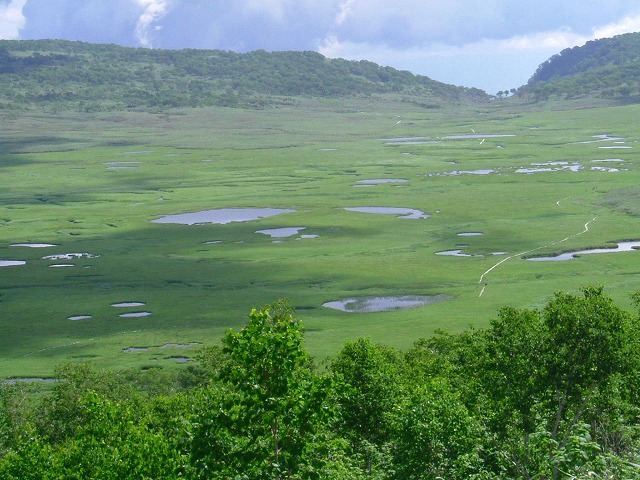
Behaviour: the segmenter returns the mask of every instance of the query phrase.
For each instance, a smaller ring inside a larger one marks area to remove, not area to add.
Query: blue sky
[[[185,48],[219,49],[243,52],[259,49],[273,50],[315,50],[326,56],[358,60],[363,59],[428,76],[439,81],[483,89],[490,93],[523,85],[543,61],[565,48],[583,44],[587,41],[640,30],[640,2],[636,0],[416,0],[0,0],[0,39],[34,39],[55,38],[141,47],[178,49]]]

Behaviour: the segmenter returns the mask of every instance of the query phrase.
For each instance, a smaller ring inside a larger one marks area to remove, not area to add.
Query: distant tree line
[[[518,93],[540,100],[545,100],[552,97],[571,98],[589,96],[636,101],[640,101],[640,33],[630,33],[609,38],[591,41],[582,46],[565,49],[540,65],[526,86],[522,87]]]
[[[136,373],[98,372],[86,364],[59,366],[52,391],[32,398],[20,385],[3,385],[0,391],[0,478],[7,479],[304,479],[334,480],[511,479],[640,479],[640,317],[616,306],[600,287],[589,287],[576,294],[556,293],[542,309],[502,308],[487,328],[452,334],[441,332],[430,338],[418,339],[410,350],[400,351],[362,338],[348,342],[323,370],[317,368],[304,347],[304,327],[284,301],[252,312],[243,330],[227,332],[221,343],[202,350],[199,363],[174,376],[159,369]]]
[[[0,106],[9,107],[41,106],[87,110],[97,109],[102,110],[167,107],[198,107],[215,105],[237,107],[260,107],[292,97],[305,96],[329,97],[394,93],[410,94],[440,100],[486,100],[487,96],[483,91],[444,84],[425,77],[368,62],[326,58],[319,53],[308,51],[267,52],[263,50],[245,53],[215,50],[157,50],[57,40],[36,41],[0,41]]]

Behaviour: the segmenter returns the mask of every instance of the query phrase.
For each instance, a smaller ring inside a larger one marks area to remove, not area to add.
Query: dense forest
[[[573,98],[587,95],[635,101],[640,101],[640,33],[630,33],[611,38],[589,41],[585,45],[565,49],[540,65],[525,87],[521,88],[520,93],[534,96],[539,99],[545,99],[554,96]]]
[[[444,100],[485,100],[489,97],[483,91],[444,84],[425,77],[364,61],[350,61],[326,58],[319,53],[307,51],[267,52],[262,50],[243,54],[216,50],[160,50],[122,47],[110,44],[94,44],[56,40],[37,41],[0,41],[0,107],[9,108],[41,107],[87,111],[173,107],[227,106],[260,108],[270,104],[289,101],[296,96],[330,97],[392,93],[408,94],[436,102]]]
[[[418,339],[409,351],[398,351],[363,338],[347,342],[334,360],[317,367],[304,347],[304,327],[285,301],[251,312],[247,323],[241,331],[229,331],[219,344],[202,349],[199,363],[174,376],[161,370],[135,373],[97,372],[85,364],[60,366],[51,391],[34,397],[25,385],[2,385],[0,396],[0,477],[4,479],[318,479],[548,479],[640,479],[640,317],[616,306],[600,287],[587,287],[577,294],[556,293],[542,309],[502,308],[487,328]]]

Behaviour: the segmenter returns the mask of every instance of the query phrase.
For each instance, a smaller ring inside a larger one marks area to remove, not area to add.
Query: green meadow
[[[88,360],[100,368],[181,368],[181,357],[192,357],[198,345],[215,345],[227,329],[243,326],[251,309],[288,297],[306,326],[308,350],[319,360],[336,353],[346,340],[364,336],[402,349],[439,329],[457,332],[470,326],[485,327],[501,306],[540,307],[557,291],[573,292],[586,285],[602,285],[620,306],[631,306],[630,295],[639,289],[640,252],[592,254],[566,261],[530,262],[527,258],[605,246],[624,240],[640,240],[640,166],[637,122],[640,107],[556,103],[529,105],[513,100],[470,106],[425,107],[402,98],[380,97],[367,99],[301,100],[294,105],[258,110],[212,108],[140,112],[92,113],[1,112],[0,152],[0,261],[25,261],[24,265],[0,267],[0,377],[51,376],[56,364]],[[163,216],[218,208],[288,208],[296,211],[247,222],[189,225],[151,223]],[[450,300],[411,309],[371,313],[343,312],[321,306],[326,302],[351,298],[447,294]],[[344,210],[353,207],[393,207],[420,210],[430,218],[414,219]],[[275,239],[256,230],[304,226],[296,235]],[[407,180],[362,187],[362,180]],[[71,253],[89,254],[65,260],[42,257]],[[142,306],[118,309],[111,304],[138,301]],[[24,243],[55,244],[45,249],[11,245]],[[126,312],[150,312],[145,317],[121,318]],[[436,254],[459,249],[464,256]]]

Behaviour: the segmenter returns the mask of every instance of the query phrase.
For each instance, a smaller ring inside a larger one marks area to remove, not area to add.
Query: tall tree
[[[303,329],[300,321],[294,317],[290,308],[282,302],[260,310],[254,309],[246,326],[239,332],[229,331],[223,339],[223,353],[229,356],[211,386],[204,392],[201,410],[198,414],[194,431],[192,459],[200,478],[211,478],[212,471],[217,478],[233,478],[241,474],[246,476],[236,478],[271,479],[292,478],[313,463],[319,464],[312,470],[321,472],[329,460],[321,457],[335,450],[323,426],[331,419],[332,409],[328,398],[330,378],[316,374],[303,344]],[[310,472],[306,478],[315,478]]]

